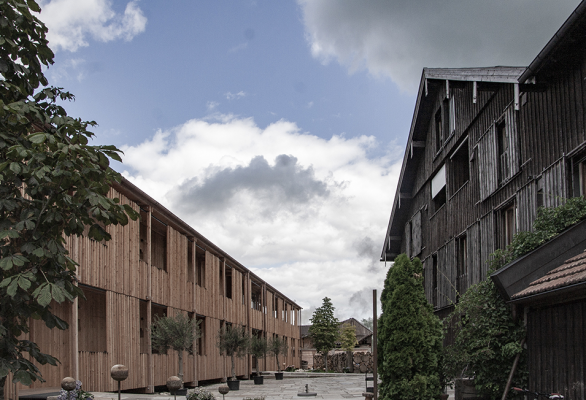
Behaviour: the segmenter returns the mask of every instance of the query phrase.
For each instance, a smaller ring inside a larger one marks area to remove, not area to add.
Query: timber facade
[[[462,292],[487,277],[490,255],[497,249],[506,247],[516,233],[531,230],[539,207],[556,207],[572,196],[586,196],[586,3],[582,2],[528,68],[504,67],[450,69],[424,69],[395,198],[380,261],[392,261],[400,252],[421,259],[424,267],[424,283],[426,296],[439,316],[448,315]],[[529,389],[541,392],[559,392],[572,399],[585,399],[586,363],[584,310],[586,275],[578,275],[563,282],[561,287],[546,287],[537,295],[525,295],[526,288],[537,283],[547,274],[584,250],[583,228],[576,227],[526,256],[496,272],[492,278],[519,315],[526,316],[528,333],[527,344],[530,367]]]
[[[129,367],[129,378],[122,382],[122,390],[137,389],[151,394],[156,386],[165,385],[167,378],[177,374],[177,351],[169,350],[167,354],[158,354],[151,348],[149,328],[156,317],[184,313],[200,321],[201,336],[194,344],[195,351],[184,353],[183,364],[185,386],[197,386],[199,381],[224,379],[230,375],[230,359],[220,355],[216,345],[218,332],[224,324],[245,326],[249,333],[270,338],[277,336],[286,339],[290,350],[280,359],[288,365],[300,366],[300,333],[299,326],[301,307],[257,276],[127,180],[113,186],[108,194],[140,213],[141,218],[124,226],[110,226],[106,228],[113,238],[109,241],[99,242],[83,237],[68,237],[67,247],[71,257],[79,263],[78,278],[86,298],[71,303],[53,304],[52,308],[58,316],[70,324],[67,331],[48,330],[42,321],[31,320],[29,338],[39,344],[41,350],[56,357],[62,362],[57,367],[40,366],[45,383],[35,382],[30,388],[57,388],[64,377],[69,376],[81,380],[86,391],[116,391],[118,385],[110,376],[110,368],[117,363]],[[236,375],[247,380],[258,362],[262,370],[278,370],[273,356],[259,361],[248,355],[236,361]],[[7,381],[6,399],[17,399],[19,388]]]

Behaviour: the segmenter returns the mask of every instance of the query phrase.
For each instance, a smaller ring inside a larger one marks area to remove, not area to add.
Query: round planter
[[[275,379],[278,380],[283,380],[283,372],[276,372],[275,375]]]
[[[254,384],[257,385],[262,385],[264,382],[264,377],[262,376],[255,376],[253,377],[254,381]]]
[[[239,387],[240,381],[236,380],[228,380],[227,383],[228,386],[231,391],[238,390],[239,390]]]

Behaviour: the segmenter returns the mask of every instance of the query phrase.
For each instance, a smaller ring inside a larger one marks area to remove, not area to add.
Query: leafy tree
[[[217,337],[217,345],[221,353],[231,358],[231,380],[236,380],[235,365],[235,357],[242,357],[245,355],[249,345],[250,338],[244,327],[234,327],[230,325],[226,326],[223,326],[220,330]]]
[[[339,321],[334,315],[334,308],[329,298],[325,297],[323,300],[322,306],[316,309],[310,321],[312,324],[309,329],[309,334],[317,351],[323,355],[325,359],[325,369],[327,372],[327,356],[330,350],[334,348],[339,336]]]
[[[191,349],[195,340],[200,337],[199,326],[199,322],[194,318],[189,318],[185,313],[179,313],[172,317],[169,316],[156,319],[152,325],[150,331],[152,347],[163,354],[170,348],[178,352],[178,376],[183,384],[183,352]]]
[[[256,373],[259,377],[259,369],[260,359],[265,357],[268,352],[268,343],[266,338],[253,335],[250,340],[249,349],[249,354],[255,355],[256,361]]]
[[[356,335],[356,327],[350,324],[346,323],[342,327],[340,335],[341,348],[347,352],[351,352],[358,343]]]
[[[277,367],[278,372],[281,372],[279,359],[279,355],[287,353],[288,347],[287,341],[283,338],[275,337],[270,339],[268,343],[268,347],[270,354],[274,355],[276,359]]]
[[[50,355],[42,353],[34,342],[22,338],[29,330],[30,317],[42,319],[48,328],[67,329],[67,323],[53,314],[50,305],[53,300],[59,303],[72,300],[83,292],[76,286],[75,272],[77,265],[69,256],[64,246],[67,236],[82,235],[87,226],[90,239],[109,240],[110,236],[105,228],[110,224],[126,224],[129,216],[135,220],[139,215],[129,206],[119,204],[119,200],[107,198],[111,182],[120,180],[120,175],[109,168],[109,158],[120,161],[119,150],[113,146],[92,146],[87,143],[93,135],[88,129],[96,124],[69,117],[59,101],[73,100],[73,95],[59,88],[47,87],[48,83],[42,69],[52,64],[54,56],[46,39],[47,27],[32,14],[41,10],[35,0],[0,0],[0,138],[0,393],[2,393],[7,375],[12,372],[14,377],[13,381],[29,385],[37,379],[42,380],[40,372],[33,362],[55,364],[59,361]]]
[[[442,330],[440,321],[433,313],[432,306],[426,301],[423,285],[422,265],[417,257],[412,262],[405,254],[401,254],[395,260],[387,275],[381,295],[382,311],[378,326],[378,371],[381,382],[379,386],[380,398],[385,400],[422,399],[438,398],[441,392],[440,373],[440,359],[442,347]]]
[[[502,298],[492,280],[488,278],[471,287],[463,294],[450,317],[456,321],[457,332],[455,338],[455,344],[446,348],[446,363],[448,376],[454,378],[464,375],[474,377],[474,384],[480,395],[493,399],[500,399],[504,390],[510,370],[516,355],[524,352],[520,342],[525,335],[525,330],[521,321],[515,321],[512,317],[511,310]],[[514,386],[525,387],[527,380],[527,375],[524,355],[514,376]]]

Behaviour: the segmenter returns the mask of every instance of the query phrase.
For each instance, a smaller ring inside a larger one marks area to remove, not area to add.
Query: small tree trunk
[[[178,371],[179,371],[178,376],[180,378],[181,382],[181,389],[183,389],[183,375],[184,377],[183,370],[183,351],[178,350],[178,362],[179,366]]]
[[[276,356],[276,359],[278,372],[281,372],[280,367],[279,359],[278,354],[274,355]]]
[[[235,369],[235,362],[234,355],[232,355],[231,358],[231,364],[232,380],[236,380]]]

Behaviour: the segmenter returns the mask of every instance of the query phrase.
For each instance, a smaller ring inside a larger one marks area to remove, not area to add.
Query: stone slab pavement
[[[273,376],[265,376],[264,385],[255,385],[253,380],[241,380],[239,391],[231,391],[224,396],[226,400],[263,398],[267,400],[302,399],[326,399],[330,400],[363,399],[366,383],[363,374],[313,374],[292,373],[286,374],[284,380],[275,380]],[[174,396],[168,393],[150,394],[141,394],[121,393],[121,400],[174,400]],[[222,396],[218,391],[219,386],[225,385],[224,382],[203,386],[213,394],[217,400],[221,400]],[[118,400],[117,393],[105,393],[93,392],[96,400]],[[304,392],[307,384],[309,392],[317,393],[316,397],[302,397],[297,394]],[[450,400],[454,400],[453,389],[450,393]],[[177,399],[184,400],[184,396],[177,396]],[[368,386],[373,386],[371,381]]]

